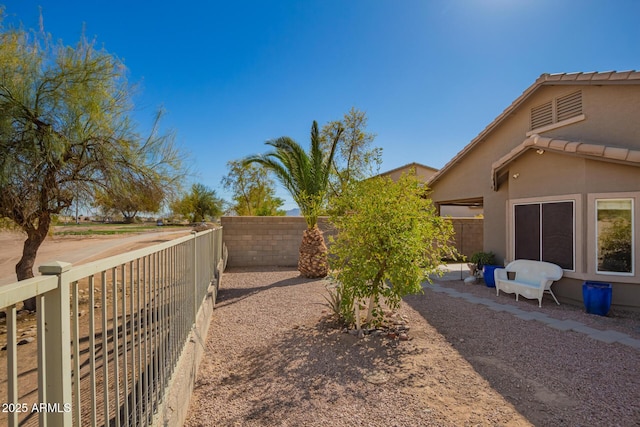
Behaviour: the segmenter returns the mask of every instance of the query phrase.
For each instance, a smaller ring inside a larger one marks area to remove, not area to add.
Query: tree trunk
[[[38,250],[48,233],[50,222],[50,218],[48,214],[42,215],[37,227],[30,227],[26,230],[28,236],[24,244],[22,257],[16,265],[15,268],[17,279],[19,281],[35,277],[34,276],[33,268]],[[36,311],[36,298],[32,297],[24,301],[24,309],[32,311]]]
[[[316,224],[313,228],[308,228],[304,231],[299,253],[298,269],[303,277],[314,278],[326,277],[329,269],[328,264],[328,251],[321,231]]]
[[[386,270],[386,259],[381,266],[374,280],[373,281],[371,293],[368,306],[368,310],[367,314],[366,323],[370,325],[373,320],[373,313],[375,308],[377,308],[376,302],[378,297],[381,292],[383,284],[382,283],[382,279],[384,275],[384,271]]]
[[[369,326],[373,320],[373,314],[375,306],[375,294],[372,293],[372,294],[369,299],[367,315],[365,323],[366,322]]]

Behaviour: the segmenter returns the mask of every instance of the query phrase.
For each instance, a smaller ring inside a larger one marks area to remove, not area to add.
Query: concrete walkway
[[[433,292],[443,293],[453,298],[459,298],[473,304],[481,304],[494,311],[511,313],[517,318],[528,321],[538,321],[552,328],[562,331],[566,331],[571,330],[579,333],[584,334],[593,339],[607,343],[617,342],[631,347],[640,350],[640,340],[633,338],[627,334],[611,330],[601,330],[589,327],[580,322],[572,320],[562,320],[551,317],[543,313],[526,311],[509,304],[502,304],[486,298],[478,297],[469,293],[462,292],[439,284],[437,282],[452,280],[461,280],[470,275],[466,265],[458,264],[451,264],[447,266],[442,266],[446,273],[441,277],[433,277],[434,283],[422,287]]]

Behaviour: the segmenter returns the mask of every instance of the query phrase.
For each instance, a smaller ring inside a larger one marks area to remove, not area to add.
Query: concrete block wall
[[[284,216],[270,217],[234,216],[221,217],[221,223],[223,227],[223,239],[228,251],[228,266],[235,267],[274,266],[297,267],[300,245],[303,232],[307,226],[303,217]],[[325,241],[328,245],[328,235],[332,234],[331,226],[326,217],[318,220],[319,227],[324,233]]]
[[[303,232],[306,228],[306,223],[303,217],[282,216],[276,217],[229,216],[220,218],[223,229],[223,239],[228,251],[228,266],[235,267],[274,266],[297,267],[300,245]],[[472,254],[483,250],[483,220],[476,218],[451,218],[455,232],[455,245],[457,250],[469,258]],[[329,244],[327,237],[335,233],[326,217],[321,217],[318,221],[320,229],[324,232],[325,244]]]
[[[455,232],[455,246],[459,253],[465,255],[468,259],[476,252],[483,251],[483,218],[451,218]]]

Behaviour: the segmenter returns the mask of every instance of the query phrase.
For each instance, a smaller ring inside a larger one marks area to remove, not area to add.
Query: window
[[[596,199],[596,249],[597,255],[596,264],[598,273],[610,273],[628,275],[634,275],[633,250],[634,246],[633,199]]]
[[[574,201],[557,201],[549,202],[518,204],[514,204],[514,251],[515,259],[527,259],[550,262],[558,265],[566,270],[575,271],[575,210]]]
[[[582,107],[582,91],[577,91],[544,103],[531,109],[530,126],[530,130],[538,129],[581,116],[583,114]]]

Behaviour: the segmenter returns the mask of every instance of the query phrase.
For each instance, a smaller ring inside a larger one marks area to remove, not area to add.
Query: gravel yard
[[[328,311],[324,305],[325,281],[300,278],[295,270],[232,269],[225,273],[192,400],[186,426],[497,426],[553,426],[640,425],[640,351],[618,343],[607,344],[571,331],[559,331],[535,321],[520,320],[509,313],[491,311],[487,307],[427,290],[424,295],[407,297],[394,321],[409,329],[407,341],[371,334],[362,339],[333,328],[324,321]],[[441,284],[531,311],[540,311],[554,317],[577,320],[598,329],[612,329],[640,338],[640,318],[626,313],[613,313],[609,319],[585,314],[578,307],[559,306],[545,299],[541,309],[527,301],[514,302],[512,295],[495,297],[495,291],[480,285],[466,285],[458,280]]]

